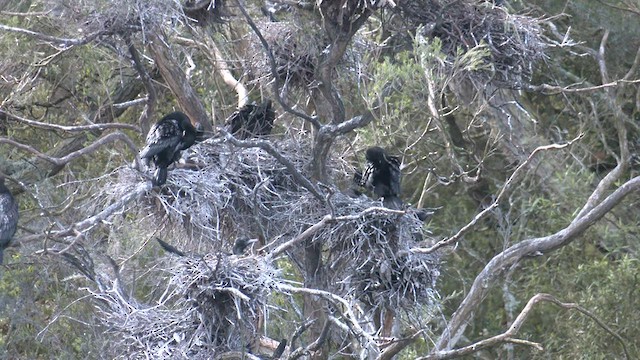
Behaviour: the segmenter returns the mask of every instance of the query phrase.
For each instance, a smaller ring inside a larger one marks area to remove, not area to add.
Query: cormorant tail
[[[156,186],[160,186],[166,183],[168,170],[167,171],[167,167],[158,166],[155,172],[154,181],[154,185]]]

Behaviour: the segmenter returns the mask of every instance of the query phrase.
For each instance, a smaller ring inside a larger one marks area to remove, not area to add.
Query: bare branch
[[[492,283],[504,271],[524,257],[538,252],[545,253],[568,244],[581,234],[622,201],[627,195],[640,189],[640,175],[623,184],[596,206],[581,217],[575,220],[565,228],[549,236],[524,240],[506,249],[493,257],[476,278],[470,290],[454,314],[441,335],[434,349],[434,353],[440,351],[451,349],[457,342],[466,328],[467,324],[471,323],[476,309],[485,297]]]
[[[640,83],[640,79],[630,80],[625,78],[623,79],[617,80],[600,85],[584,87],[582,88],[572,88],[573,85],[567,86],[555,86],[544,84],[533,86],[527,86],[526,89],[530,91],[538,91],[544,93],[542,94],[551,95],[563,93],[571,93],[592,92],[598,90],[621,86],[623,85],[634,84]]]
[[[296,182],[311,192],[315,197],[324,202],[324,197],[318,188],[308,179],[298,171],[292,163],[275,149],[271,143],[261,140],[239,140],[225,130],[221,129],[220,132],[224,135],[226,140],[236,146],[247,148],[257,147],[264,150],[275,158],[284,165],[294,178]]]
[[[625,343],[621,336],[615,332],[589,311],[578,305],[573,303],[563,303],[556,298],[549,294],[539,293],[531,298],[523,309],[511,325],[508,330],[501,334],[477,342],[459,349],[444,351],[439,351],[417,359],[422,360],[440,360],[456,358],[474,353],[483,349],[491,347],[501,343],[506,342],[530,346],[542,351],[543,349],[541,345],[537,343],[514,338],[530,314],[536,304],[543,302],[550,302],[565,309],[576,310],[592,319],[601,327],[618,340],[622,345],[626,358],[629,359],[629,354]]]
[[[150,181],[148,181],[137,185],[133,190],[123,195],[118,201],[117,201],[107,207],[98,213],[88,218],[74,224],[65,229],[57,231],[52,231],[47,234],[48,237],[59,239],[70,236],[79,236],[96,225],[107,219],[116,212],[151,189],[152,185]],[[42,238],[42,234],[36,234],[21,238],[20,241],[28,241]]]
[[[27,125],[50,130],[58,130],[70,132],[76,132],[97,130],[116,129],[129,129],[141,133],[141,128],[135,125],[118,123],[105,123],[86,125],[77,125],[69,126],[46,123],[28,119],[12,114],[0,109],[0,116],[3,116],[9,120],[15,121],[27,124]]]
[[[29,30],[20,28],[12,27],[6,25],[0,24],[0,30],[17,33],[30,36],[35,38],[41,40],[69,47],[87,44],[106,32],[103,31],[94,33],[82,38],[75,39],[67,38],[60,38]]]
[[[311,226],[302,233],[293,239],[286,242],[280,245],[268,253],[267,257],[274,258],[291,247],[303,241],[325,226],[330,223],[344,221],[352,221],[373,213],[384,213],[401,215],[406,213],[404,211],[396,210],[380,207],[370,207],[356,214],[351,215],[334,217],[330,215],[325,215],[322,220]]]
[[[140,58],[139,53],[131,40],[130,36],[126,35],[125,34],[124,39],[132,59],[134,68],[138,73],[147,92],[147,97],[144,109],[140,116],[139,123],[145,135],[150,130],[150,123],[149,118],[154,113],[157,96],[157,93],[153,84],[151,77],[145,68]]]
[[[337,295],[330,292],[316,289],[295,287],[284,284],[278,284],[279,289],[293,293],[297,293],[318,296],[323,298],[329,301],[335,305],[343,315],[351,332],[358,338],[365,341],[364,346],[366,348],[370,348],[371,346],[375,346],[375,341],[373,337],[362,329],[357,318],[352,311],[352,307],[347,300]]]
[[[481,220],[489,216],[495,208],[497,208],[499,204],[508,192],[513,184],[520,179],[520,175],[526,170],[528,165],[537,154],[544,151],[562,149],[570,145],[574,142],[580,139],[583,135],[580,135],[566,144],[554,144],[537,147],[522,164],[520,164],[507,180],[491,205],[487,207],[473,218],[468,224],[463,227],[454,235],[440,241],[428,248],[414,248],[410,250],[413,252],[426,254],[431,253],[445,246],[451,245],[459,240],[463,236]]]
[[[62,166],[79,157],[87,155],[95,151],[104,145],[114,141],[119,140],[125,143],[132,153],[137,154],[137,148],[131,139],[123,133],[119,132],[113,132],[100,138],[90,145],[88,146],[73,152],[63,157],[58,158],[50,156],[41,152],[29,145],[23,144],[7,138],[0,137],[0,144],[4,143],[25,151],[32,153],[38,157],[58,166]]]

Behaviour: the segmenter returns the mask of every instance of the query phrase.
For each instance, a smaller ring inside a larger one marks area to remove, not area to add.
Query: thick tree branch
[[[451,245],[459,240],[471,229],[483,219],[491,215],[494,210],[498,207],[500,203],[509,192],[513,184],[517,182],[528,167],[531,162],[537,154],[549,150],[553,150],[562,149],[570,145],[582,137],[579,135],[578,137],[565,144],[554,144],[537,147],[522,164],[520,164],[507,180],[493,202],[487,207],[479,213],[467,224],[460,229],[457,233],[450,237],[442,240],[433,245],[428,248],[412,248],[411,252],[426,254],[431,253],[445,246]]]
[[[493,282],[504,271],[527,255],[538,253],[545,253],[563,246],[567,245],[622,201],[628,194],[640,190],[640,176],[627,181],[586,214],[574,221],[565,228],[549,236],[538,238],[528,239],[511,246],[493,257],[474,281],[470,290],[452,317],[437,343],[433,353],[452,349],[458,341],[466,328],[467,324],[471,323],[476,310],[489,291]]]
[[[175,59],[165,38],[159,30],[148,33],[148,46],[161,75],[176,98],[183,112],[186,113],[194,125],[199,123],[206,133],[213,133],[213,127],[205,108],[197,94],[189,82],[184,71],[181,68]]]

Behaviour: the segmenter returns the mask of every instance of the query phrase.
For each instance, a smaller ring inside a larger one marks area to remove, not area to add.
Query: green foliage
[[[89,325],[93,322],[92,307],[90,303],[81,301],[83,295],[76,290],[79,285],[75,280],[61,278],[63,271],[54,267],[46,267],[41,263],[33,263],[27,266],[19,266],[9,265],[0,278],[0,347],[4,351],[1,357],[33,359],[46,358],[85,358],[90,352],[94,352],[99,342],[97,329]],[[18,253],[10,261],[14,263],[19,263],[24,261]]]

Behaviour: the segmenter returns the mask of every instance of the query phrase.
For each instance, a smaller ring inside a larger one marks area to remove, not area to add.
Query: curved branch
[[[267,258],[274,258],[285,251],[289,248],[299,243],[308,238],[326,225],[333,222],[356,220],[372,213],[383,213],[400,215],[405,214],[405,211],[388,209],[389,208],[377,207],[370,207],[356,214],[343,216],[334,217],[330,215],[325,215],[320,221],[306,229],[305,231],[293,239],[283,243],[267,254]]]
[[[434,353],[439,351],[450,350],[457,342],[472,319],[478,306],[486,296],[492,283],[500,274],[525,256],[539,252],[544,253],[567,245],[591,226],[617,205],[630,193],[640,190],[640,175],[628,181],[622,185],[587,213],[574,221],[565,228],[551,235],[539,238],[528,239],[514,245],[494,256],[475,279],[471,288],[445,328],[434,349]]]
[[[614,331],[592,313],[580,306],[574,303],[564,303],[553,296],[549,294],[539,293],[532,297],[520,313],[506,332],[477,342],[472,344],[455,350],[441,351],[422,357],[417,358],[417,360],[440,360],[456,358],[466,355],[471,354],[486,348],[491,347],[504,342],[508,342],[532,346],[541,351],[544,350],[540,344],[513,338],[518,332],[533,309],[534,305],[543,302],[549,302],[565,309],[576,310],[592,319],[602,328],[617,339],[621,344],[625,354],[625,358],[629,359],[630,357],[625,343],[621,336]]]
[[[29,152],[40,158],[49,162],[57,166],[64,166],[76,158],[87,155],[95,151],[102,146],[116,140],[119,140],[125,143],[132,153],[137,154],[137,148],[131,139],[123,133],[119,132],[113,132],[100,138],[90,145],[70,153],[63,157],[53,157],[41,152],[29,145],[23,144],[7,138],[0,137],[0,144],[7,144],[19,149]]]
[[[86,125],[75,125],[69,126],[46,123],[28,119],[12,114],[0,109],[0,116],[2,116],[9,120],[20,122],[31,126],[49,130],[59,130],[69,132],[76,132],[97,130],[116,129],[129,129],[141,133],[141,128],[135,125],[116,123],[105,123]]]
[[[426,254],[431,253],[445,246],[451,245],[460,239],[481,220],[489,216],[502,200],[508,192],[513,184],[520,178],[520,174],[526,170],[531,162],[538,153],[548,150],[565,148],[582,137],[580,134],[578,137],[564,144],[554,144],[537,147],[522,164],[521,163],[507,180],[494,200],[491,204],[478,214],[467,224],[463,227],[454,235],[440,241],[428,248],[412,248],[411,252]]]
[[[347,300],[333,293],[326,291],[316,289],[295,287],[284,284],[279,284],[278,287],[281,290],[296,293],[312,295],[321,297],[337,306],[336,307],[341,308],[340,311],[347,321],[347,325],[352,333],[357,337],[365,339],[364,347],[368,349],[377,348],[376,343],[373,337],[362,329],[357,318],[353,312],[352,307]]]

